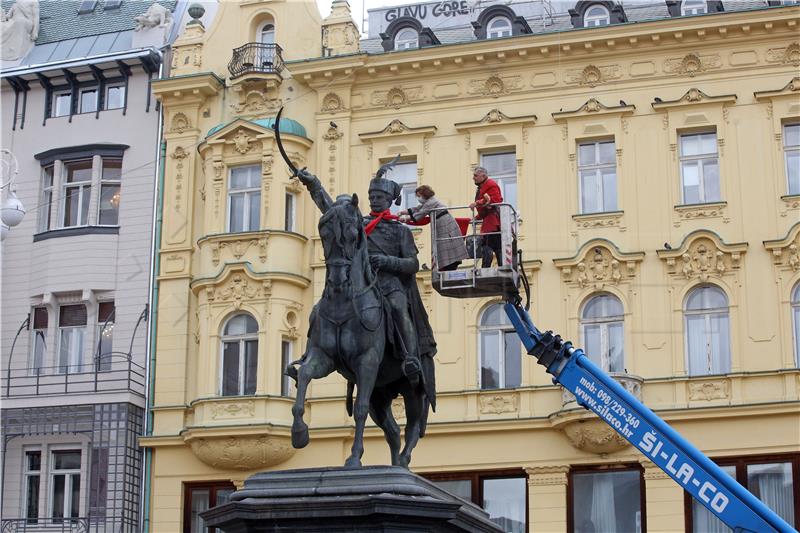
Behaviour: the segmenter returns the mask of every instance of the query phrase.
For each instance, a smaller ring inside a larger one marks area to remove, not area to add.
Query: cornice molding
[[[696,88],[690,88],[680,99],[669,101],[654,101],[651,105],[654,110],[658,111],[668,109],[695,105],[710,104],[718,104],[735,103],[738,97],[734,94],[715,96],[711,96]]]
[[[553,119],[557,122],[576,118],[590,116],[617,115],[634,114],[636,107],[632,105],[606,106],[595,98],[591,98],[578,109],[571,111],[560,112],[552,113]]]
[[[792,97],[800,99],[800,77],[793,77],[783,88],[776,90],[753,92],[755,99],[759,101],[769,100],[782,97]]]
[[[504,126],[518,124],[535,124],[538,119],[537,115],[532,115],[512,116],[504,114],[499,108],[494,108],[483,116],[480,120],[475,121],[463,122],[454,124],[456,130],[460,131],[495,126]]]
[[[362,141],[371,141],[377,139],[406,135],[420,135],[427,136],[435,134],[437,130],[437,126],[409,127],[399,119],[394,119],[385,127],[379,131],[358,134]]]

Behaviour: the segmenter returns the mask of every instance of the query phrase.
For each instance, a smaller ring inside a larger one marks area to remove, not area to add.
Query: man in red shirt
[[[493,253],[497,258],[498,266],[502,265],[502,250],[500,230],[500,218],[498,209],[493,204],[503,203],[502,193],[497,183],[488,177],[486,169],[480,166],[475,168],[473,175],[473,180],[477,187],[475,201],[470,204],[470,208],[477,208],[477,219],[482,221],[481,229],[482,241],[482,267],[487,268],[491,266]]]

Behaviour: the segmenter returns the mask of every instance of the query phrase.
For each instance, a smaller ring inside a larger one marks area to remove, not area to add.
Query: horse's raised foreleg
[[[307,356],[304,361],[299,367],[297,373],[297,392],[294,405],[292,408],[293,420],[291,436],[293,448],[304,448],[309,441],[308,427],[303,420],[305,399],[308,386],[311,380],[321,378],[330,374],[334,369],[333,361],[319,349],[315,347],[309,347]]]
[[[391,408],[391,404],[392,400],[387,393],[382,391],[373,393],[370,404],[370,415],[375,422],[383,431],[390,450],[392,465],[399,466],[400,438],[400,430],[398,425],[394,418]]]
[[[350,468],[356,468],[361,466],[361,459],[364,450],[363,445],[363,437],[366,420],[370,407],[370,401],[377,375],[378,357],[374,352],[377,351],[373,348],[364,355],[360,362],[356,380],[357,386],[357,394],[354,406],[353,415],[355,422],[355,428],[354,441],[351,450],[351,454],[345,462],[345,467]]]
[[[399,458],[400,466],[407,468],[411,461],[411,454],[419,440],[421,432],[421,426],[424,403],[424,394],[420,388],[414,388],[404,394],[404,399],[406,411],[405,441],[404,446]]]

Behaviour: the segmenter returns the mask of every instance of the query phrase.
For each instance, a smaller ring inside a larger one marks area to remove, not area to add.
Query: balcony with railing
[[[276,82],[282,81],[282,73],[284,66],[282,55],[282,49],[278,44],[252,42],[234,49],[228,67],[232,80],[241,79],[267,79],[274,76]]]
[[[0,388],[3,398],[103,393],[110,392],[129,392],[144,397],[145,385],[145,368],[130,359],[126,353],[115,353],[102,356],[92,363],[28,368],[7,368],[3,373]]]

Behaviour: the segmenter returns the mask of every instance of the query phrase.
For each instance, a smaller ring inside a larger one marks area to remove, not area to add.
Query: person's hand
[[[399,221],[405,223],[406,223],[410,220],[410,216],[405,214],[401,214],[400,216],[399,214]]]
[[[476,206],[477,205],[476,202],[473,202],[469,204],[469,208],[474,209]]]
[[[314,180],[315,176],[308,171],[304,168],[298,170],[296,175],[302,184],[308,185]]]
[[[488,193],[484,193],[483,198],[485,203],[490,203],[491,199]]]
[[[386,257],[382,255],[370,255],[369,258],[370,264],[374,270],[378,270],[384,268],[388,262]]]

